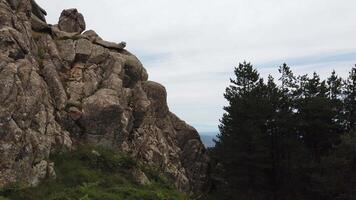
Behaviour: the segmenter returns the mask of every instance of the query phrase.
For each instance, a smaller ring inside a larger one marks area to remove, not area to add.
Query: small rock
[[[119,43],[109,42],[104,40],[100,38],[97,38],[94,42],[94,43],[110,49],[121,50],[125,48],[126,46],[126,42],[122,42],[118,44]]]
[[[151,184],[150,180],[147,177],[142,171],[137,169],[133,169],[131,173],[132,173],[133,179],[134,177],[135,182],[141,185],[147,185]]]
[[[47,161],[43,160],[41,161],[33,167],[33,172],[34,176],[31,182],[31,186],[37,186],[40,182],[42,180],[47,177],[47,171],[48,165]]]
[[[80,119],[82,117],[82,113],[78,108],[74,107],[70,107],[68,112],[70,117],[74,120],[75,120],[75,121]]]
[[[56,177],[56,173],[54,168],[54,164],[55,163],[51,162],[49,164],[48,162],[47,171],[47,177],[53,179],[57,178]]]
[[[99,151],[94,150],[93,149],[91,153],[96,156],[98,157],[102,155],[98,152]]]

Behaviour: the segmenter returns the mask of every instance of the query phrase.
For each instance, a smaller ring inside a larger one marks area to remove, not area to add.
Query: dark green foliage
[[[229,100],[230,105],[224,108],[226,113],[221,121],[219,140],[216,145],[216,150],[224,167],[224,176],[231,187],[230,190],[237,195],[238,199],[249,199],[252,195],[259,199],[266,199],[270,194],[271,190],[269,181],[266,177],[270,176],[272,169],[270,157],[271,153],[269,148],[270,142],[266,133],[266,123],[270,118],[270,111],[274,105],[270,103],[271,93],[275,92],[272,79],[266,87],[262,80],[257,72],[251,64],[245,62],[235,69],[236,80],[231,80],[232,85],[226,89],[225,98]]]
[[[322,80],[316,72],[311,76],[305,75],[296,77],[287,65],[283,64],[279,69],[281,76],[279,85],[270,76],[266,82],[260,78],[258,73],[250,63],[243,62],[234,70],[235,78],[231,82],[224,95],[230,104],[224,108],[226,112],[221,120],[220,131],[215,148],[210,150],[215,164],[213,171],[215,185],[214,185],[211,198],[219,196],[220,199],[277,200],[297,200],[302,199],[311,200],[356,199],[354,183],[356,172],[356,140],[354,134],[346,133],[355,129],[356,115],[356,69],[353,68],[348,79],[344,81],[333,72],[326,80]],[[226,188],[217,186],[227,183]]]
[[[349,76],[345,82],[345,91],[344,89],[345,101],[344,105],[345,111],[345,121],[347,130],[355,130],[356,128],[356,67],[351,69],[351,73],[350,71]]]
[[[55,162],[57,178],[56,180],[47,180],[37,187],[33,188],[25,188],[18,185],[10,186],[2,190],[0,194],[12,200],[105,200],[180,200],[187,199],[184,195],[176,191],[166,182],[162,179],[160,173],[152,168],[148,176],[153,184],[145,186],[137,185],[131,175],[130,170],[137,168],[143,168],[131,157],[123,154],[121,155],[113,152],[107,149],[84,146],[75,152],[57,154],[51,156],[51,160]],[[145,167],[144,171],[148,171]]]
[[[335,150],[331,154],[324,158],[323,157],[322,165],[326,175],[324,177],[324,185],[326,196],[325,194],[326,198],[331,200],[335,199],[342,200],[347,200],[356,199],[356,132],[351,132],[346,134],[341,137],[341,143],[335,147]]]

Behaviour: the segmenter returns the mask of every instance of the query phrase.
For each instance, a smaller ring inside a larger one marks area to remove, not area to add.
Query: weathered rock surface
[[[59,21],[59,29],[66,32],[73,33],[73,32],[80,33],[84,31],[86,27],[86,26],[83,15],[78,12],[77,9],[67,9],[62,12]]]
[[[117,44],[105,41],[92,30],[81,34],[85,28],[84,17],[74,8],[62,12],[58,25],[51,26],[46,24],[44,19],[45,11],[32,0],[0,0],[0,187],[13,182],[22,182],[31,185],[36,185],[46,178],[50,177],[55,178],[55,167],[49,159],[50,153],[63,149],[71,150],[78,144],[88,143],[103,146],[132,154],[141,162],[159,168],[178,189],[194,194],[200,194],[206,188],[208,181],[208,158],[197,131],[169,111],[167,104],[167,94],[164,86],[152,81],[148,81],[148,74],[142,64],[135,56],[125,49],[126,43]],[[143,184],[151,183],[142,171],[133,171],[138,183]]]

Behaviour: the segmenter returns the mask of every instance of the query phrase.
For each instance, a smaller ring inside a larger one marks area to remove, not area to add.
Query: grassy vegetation
[[[184,200],[189,199],[184,195],[174,190],[157,171],[139,166],[135,160],[129,156],[117,154],[109,150],[87,147],[82,147],[79,151],[68,153],[63,153],[51,156],[51,160],[55,162],[57,178],[56,180],[47,180],[37,187],[33,188],[25,188],[18,184],[4,188],[0,190],[0,200],[4,200],[3,196],[10,200],[122,200]],[[139,168],[144,171],[152,183],[144,186],[136,183],[129,171],[135,168]]]

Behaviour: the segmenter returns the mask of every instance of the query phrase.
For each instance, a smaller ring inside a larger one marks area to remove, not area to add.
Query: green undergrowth
[[[132,158],[123,154],[118,154],[106,149],[87,147],[82,147],[77,151],[68,153],[62,153],[51,156],[50,160],[55,162],[57,179],[44,181],[39,186],[32,188],[21,187],[21,184],[16,184],[0,189],[0,200],[122,200],[185,200],[189,198],[172,188],[163,177],[154,169],[141,166]],[[140,185],[136,183],[130,172],[133,169],[142,169],[151,181],[150,185]]]

